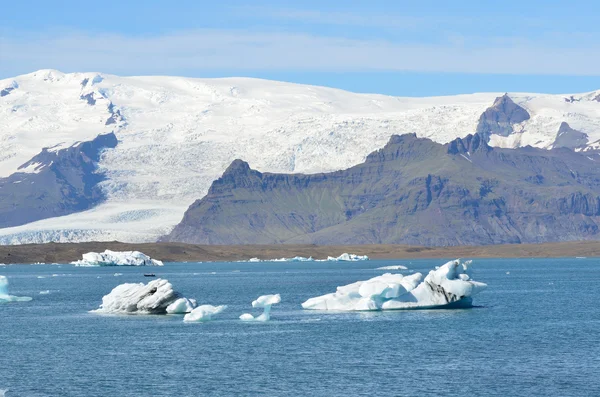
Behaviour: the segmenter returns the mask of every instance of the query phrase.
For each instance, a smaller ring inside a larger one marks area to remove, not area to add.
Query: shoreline
[[[7,264],[56,263],[67,263],[80,259],[85,252],[101,252],[107,249],[115,251],[140,251],[153,258],[168,262],[207,262],[247,260],[255,257],[261,259],[291,258],[297,256],[312,257],[322,259],[328,256],[338,256],[345,252],[358,255],[368,255],[370,259],[426,259],[449,258],[530,258],[587,257],[600,257],[600,241],[578,241],[538,244],[517,244],[477,246],[426,247],[403,245],[346,245],[342,246],[290,245],[197,245],[178,243],[141,243],[137,244],[113,242],[57,243],[0,246],[0,263]]]

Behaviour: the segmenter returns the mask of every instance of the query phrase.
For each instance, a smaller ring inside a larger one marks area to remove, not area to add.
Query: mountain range
[[[188,207],[206,195],[213,184],[235,159],[243,159],[265,175],[310,174],[308,180],[354,167],[371,158],[370,153],[385,146],[392,136],[413,133],[433,144],[443,145],[471,135],[476,136],[494,153],[504,153],[499,149],[536,147],[542,153],[576,152],[590,163],[580,163],[593,169],[600,143],[600,91],[560,95],[517,93],[490,93],[424,98],[407,98],[355,93],[329,88],[247,78],[201,79],[174,77],[122,77],[100,73],[64,73],[54,70],[40,71],[0,81],[0,139],[3,149],[0,158],[0,244],[57,241],[102,241],[151,242],[160,238],[173,239],[191,215]],[[500,233],[485,241],[518,241]],[[451,238],[441,236],[431,244],[455,244]],[[442,180],[452,175],[430,172]],[[305,241],[326,241],[315,235]],[[494,176],[502,184],[505,174]],[[345,222],[358,216],[351,212]],[[285,235],[286,240],[303,238]],[[528,237],[517,237],[523,241],[530,241]]]
[[[475,245],[600,239],[600,169],[598,156],[562,148],[547,150],[529,147],[513,149],[491,148],[480,134],[459,138],[445,145],[411,134],[392,137],[385,147],[370,154],[363,163],[345,170],[311,175],[262,173],[250,168],[247,162],[235,160],[220,178],[213,183],[207,195],[190,206],[183,219],[164,240],[204,244],[318,244],[323,245],[382,244],[402,244],[434,246]]]

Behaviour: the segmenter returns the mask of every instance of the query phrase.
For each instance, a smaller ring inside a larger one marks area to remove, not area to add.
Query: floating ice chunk
[[[42,279],[46,278],[46,276],[37,276],[38,279]]]
[[[390,266],[385,266],[377,268],[375,269],[378,270],[405,270],[409,269],[405,266],[401,265],[392,265]]]
[[[122,276],[124,274],[120,273],[114,273],[114,277]]]
[[[327,258],[327,261],[352,261],[350,262],[357,261],[362,261],[369,260],[369,257],[365,255],[363,256],[352,254],[344,253],[338,257],[331,257],[331,256]]]
[[[27,296],[22,297],[14,296],[8,294],[8,279],[4,276],[0,276],[0,303],[15,302],[21,302],[30,301],[33,299],[30,297],[25,297]]]
[[[41,295],[45,295],[50,294],[50,290],[42,290],[44,291],[40,291],[39,294]]]
[[[281,302],[281,298],[279,294],[275,294],[271,295],[265,295],[261,296],[252,302],[252,306],[255,308],[265,308],[262,314],[256,317],[251,314],[247,313],[243,314],[238,318],[243,321],[268,321],[270,318],[270,311],[272,305],[277,304]]]
[[[450,307],[466,307],[471,305],[473,296],[485,288],[486,284],[471,280],[469,267],[470,261],[462,263],[459,259],[447,263],[430,272],[424,279],[421,273],[417,273],[407,276],[389,273],[363,281],[356,282],[348,285],[337,287],[337,292],[309,299],[301,305],[304,309],[323,310],[350,311]]]
[[[200,305],[184,316],[184,322],[195,322],[210,321],[214,315],[218,314],[225,310],[228,307],[225,305],[216,306],[208,305]]]
[[[110,293],[102,298],[102,303],[98,309],[93,311],[99,313],[150,314],[166,314],[168,307],[182,297],[179,293],[174,291],[171,284],[166,280],[159,278],[146,284],[140,283],[127,283],[119,285],[113,289]]]
[[[102,266],[164,266],[162,261],[153,259],[146,255],[138,251],[123,251],[121,252],[106,250],[102,253],[90,252],[82,255],[82,259],[71,263],[77,266],[89,267]]]
[[[169,305],[166,309],[167,314],[182,314],[189,313],[196,308],[197,304],[196,300],[192,299],[183,298],[179,298],[174,302]]]

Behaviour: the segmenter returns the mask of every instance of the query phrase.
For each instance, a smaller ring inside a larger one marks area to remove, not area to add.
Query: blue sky
[[[600,2],[592,1],[435,1],[221,1],[105,1],[93,3],[77,1],[19,1],[4,2],[0,16],[0,79],[44,68],[58,69],[65,72],[96,71],[125,75],[179,75],[200,77],[247,76],[330,86],[361,92],[376,92],[395,95],[443,95],[484,91],[519,91],[564,93],[600,90]]]

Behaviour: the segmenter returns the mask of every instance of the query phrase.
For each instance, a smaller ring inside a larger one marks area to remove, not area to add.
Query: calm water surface
[[[474,302],[478,307],[472,309],[354,313],[327,313],[302,310],[300,304],[307,298],[335,291],[334,287],[379,275],[378,266],[405,264],[410,270],[425,272],[445,261],[436,260],[339,263],[170,263],[152,270],[160,277],[169,279],[177,290],[203,304],[228,304],[229,308],[212,322],[185,324],[180,316],[104,316],[87,313],[99,305],[103,296],[120,283],[150,281],[141,275],[149,268],[78,268],[68,265],[24,265],[0,267],[0,274],[9,277],[11,295],[32,296],[32,301],[0,305],[0,389],[9,389],[5,397],[29,396],[225,396],[248,395],[281,396],[382,396],[418,395],[587,396],[600,395],[600,259],[474,260],[474,278],[490,285]],[[252,311],[251,300],[268,293],[281,293],[283,302],[273,308],[272,321],[263,324],[239,322],[238,315]]]

